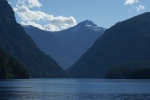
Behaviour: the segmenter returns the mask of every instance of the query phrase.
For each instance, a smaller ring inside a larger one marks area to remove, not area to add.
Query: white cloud
[[[40,20],[44,20],[45,18],[45,21],[48,16],[49,15],[45,13],[40,11],[34,11],[30,10],[27,6],[20,6],[16,8],[14,8],[14,10],[21,19],[21,20],[25,21],[29,21]]]
[[[18,0],[16,7],[14,9],[15,13],[19,16],[21,20],[21,24],[26,25],[31,25],[39,28],[44,30],[53,31],[58,31],[66,29],[70,27],[72,27],[76,25],[77,23],[75,19],[71,16],[70,17],[58,16],[51,15],[41,11],[37,10],[31,10],[30,8],[36,7],[40,7],[43,5],[39,3],[38,0]],[[42,22],[47,23],[43,25],[38,22]]]
[[[31,25],[40,29],[44,30],[42,25],[39,24],[32,21],[25,21],[27,22],[21,21],[21,23],[19,24],[26,25]]]
[[[131,5],[137,3],[139,3],[139,0],[125,0],[125,3],[123,4],[127,5]]]
[[[138,12],[145,9],[145,6],[143,4],[142,6],[140,0],[125,0],[124,5],[127,5],[125,6],[130,5],[132,8],[128,11],[131,12],[132,10],[136,10]]]
[[[43,29],[49,31],[57,31],[61,30],[60,27],[56,26],[58,25],[50,24],[46,24],[48,25],[44,25]]]
[[[145,9],[145,6],[141,5],[140,5],[136,7],[136,9],[138,12]]]
[[[29,5],[27,6],[30,8],[37,7],[41,7],[42,6],[41,2],[40,4],[38,0],[28,0]]]
[[[24,6],[26,6],[30,8],[37,7],[41,7],[42,6],[41,2],[40,4],[38,0],[18,0],[17,5]]]

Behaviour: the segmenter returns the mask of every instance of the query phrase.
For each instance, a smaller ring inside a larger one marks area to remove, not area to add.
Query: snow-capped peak
[[[81,24],[90,29],[96,31],[104,31],[104,28],[98,27],[96,24],[89,20],[84,20],[86,21],[81,22]]]
[[[102,31],[102,28],[101,28],[96,25],[89,25],[91,24],[85,26],[92,30],[97,31]]]
[[[74,33],[81,29],[83,30],[84,29],[88,30],[86,29],[91,30],[92,30],[96,32],[103,32],[107,29],[100,27],[99,27],[91,21],[89,20],[84,20],[86,21],[81,22],[74,27],[71,28],[71,33]]]

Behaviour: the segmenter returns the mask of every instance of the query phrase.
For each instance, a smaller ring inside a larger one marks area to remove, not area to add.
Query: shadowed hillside
[[[82,55],[82,56],[72,67],[68,69],[68,74],[69,72],[70,77],[83,77],[96,78],[101,77],[99,78],[104,78],[107,71],[110,67],[111,66],[122,63],[132,61],[139,61],[144,60],[149,61],[150,59],[150,13],[148,12],[124,21],[120,22],[113,26],[109,29],[105,31],[105,32],[94,44],[86,53]]]
[[[19,63],[13,58],[12,57],[8,55],[0,49],[0,79],[14,79],[23,78],[21,79],[25,78],[29,78],[29,76],[27,70]]]
[[[65,75],[65,74],[62,68],[49,56],[40,51],[36,46],[32,39],[27,35],[22,27],[17,23],[15,19],[13,10],[12,9],[8,3],[7,0],[0,0],[0,48],[1,48],[8,54],[9,54],[15,58],[22,64],[26,67],[29,73],[30,77],[64,77]]]

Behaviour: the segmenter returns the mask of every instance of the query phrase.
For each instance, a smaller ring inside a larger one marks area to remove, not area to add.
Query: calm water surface
[[[97,79],[28,79],[26,80],[0,80],[0,100],[150,100],[150,80],[117,80]]]

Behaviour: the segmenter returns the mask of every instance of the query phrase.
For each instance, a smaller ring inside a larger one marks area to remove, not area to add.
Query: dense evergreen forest
[[[149,80],[150,76],[150,61],[136,61],[134,62],[128,62],[116,65],[115,65],[111,67],[110,68],[107,73],[105,77],[105,78],[114,79],[146,79],[148,78]]]
[[[23,78],[29,78],[29,77],[27,70],[22,66],[24,65],[22,65],[12,57],[11,56],[6,54],[5,52],[0,49],[0,79],[16,79],[20,78],[18,79]]]

